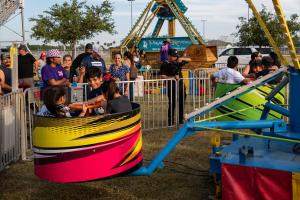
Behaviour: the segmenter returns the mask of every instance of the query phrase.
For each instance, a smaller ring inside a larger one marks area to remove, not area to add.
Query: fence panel
[[[24,107],[21,105],[24,105],[23,94],[22,90],[17,92],[11,93],[0,97],[0,171],[4,169],[8,165],[12,162],[18,160],[21,154],[21,134],[25,127],[22,127],[24,119]]]

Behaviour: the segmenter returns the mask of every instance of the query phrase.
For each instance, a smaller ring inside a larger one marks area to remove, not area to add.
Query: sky
[[[182,0],[188,8],[186,15],[202,35],[205,31],[205,39],[221,39],[233,42],[237,39],[229,35],[236,32],[236,26],[239,24],[238,17],[248,17],[248,7],[245,0]],[[96,36],[92,40],[80,42],[83,43],[93,41],[102,43],[116,41],[117,44],[127,35],[131,28],[130,25],[130,2],[127,0],[111,0],[114,8],[113,17],[115,21],[117,34],[113,35],[102,33]],[[61,4],[65,0],[25,0],[25,12],[24,10],[25,21],[26,41],[32,44],[40,44],[41,42],[30,37],[30,32],[33,25],[28,19],[42,13],[55,3]],[[300,0],[281,0],[283,8],[287,17],[294,13],[300,14]],[[6,27],[2,26],[0,28],[0,42],[3,41],[21,40],[21,37],[10,31]],[[135,0],[133,3],[133,16],[134,22],[145,8],[149,1],[147,0]],[[21,34],[21,23],[20,16],[19,15],[4,25]],[[262,4],[266,5],[268,10],[273,11],[272,0],[253,0],[258,9],[262,8]],[[177,24],[177,36],[186,36],[184,30]],[[87,4],[97,4],[101,3],[101,0],[87,0]],[[150,34],[153,29],[155,22],[151,26],[146,34]],[[162,34],[167,34],[167,27],[162,29]],[[203,22],[205,19],[205,25]]]

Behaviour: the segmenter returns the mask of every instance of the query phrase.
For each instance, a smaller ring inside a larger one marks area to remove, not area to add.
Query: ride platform
[[[278,141],[249,137],[242,137],[227,146],[220,151],[219,156],[215,154],[211,156],[210,160],[211,166],[210,170],[221,178],[222,184],[222,199],[228,199],[232,200],[239,199],[272,199],[289,200],[299,196],[300,186],[300,149],[300,145],[295,143]]]

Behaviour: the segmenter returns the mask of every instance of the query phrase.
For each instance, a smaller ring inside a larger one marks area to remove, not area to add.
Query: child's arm
[[[82,111],[79,116],[80,117],[84,117],[85,116],[88,109],[86,105],[84,104],[82,104]]]

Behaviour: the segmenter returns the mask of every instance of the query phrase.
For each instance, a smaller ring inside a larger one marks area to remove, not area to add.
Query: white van
[[[227,63],[227,59],[231,56],[236,56],[239,60],[239,64],[243,65],[248,64],[251,58],[251,54],[258,51],[254,48],[250,47],[233,47],[226,49],[219,55],[218,60],[216,63],[217,64],[223,64]]]

